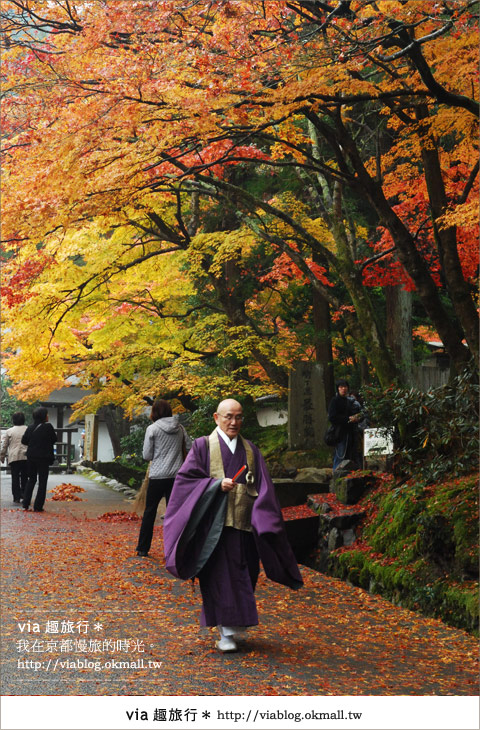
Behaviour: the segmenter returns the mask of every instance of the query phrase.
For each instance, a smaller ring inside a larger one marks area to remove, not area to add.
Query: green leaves
[[[468,473],[477,465],[478,449],[478,418],[477,403],[479,388],[475,373],[468,369],[444,386],[424,392],[415,388],[405,389],[392,387],[386,391],[370,387],[363,388],[370,419],[375,426],[384,427],[394,432],[397,457],[401,469],[408,474],[415,473],[427,481],[432,482],[451,473],[462,474]]]

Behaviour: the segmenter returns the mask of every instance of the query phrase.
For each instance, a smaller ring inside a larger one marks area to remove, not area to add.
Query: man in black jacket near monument
[[[360,456],[358,450],[358,439],[357,424],[363,417],[360,404],[352,395],[349,395],[349,385],[348,381],[344,379],[336,380],[336,394],[330,402],[328,412],[328,417],[331,423],[335,426],[340,426],[340,431],[339,440],[336,444],[333,465],[334,472],[342,461],[347,459],[352,461],[358,466],[360,466]]]

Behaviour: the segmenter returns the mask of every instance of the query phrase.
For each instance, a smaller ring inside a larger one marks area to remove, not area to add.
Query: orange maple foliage
[[[359,2],[326,4],[201,1],[182,7],[173,1],[55,2],[5,0],[2,13],[4,94],[3,197],[7,316],[9,323],[20,318],[22,302],[38,300],[38,309],[48,322],[36,365],[46,362],[57,382],[67,374],[108,385],[110,401],[120,402],[140,372],[137,394],[154,383],[143,374],[151,363],[145,342],[132,353],[130,369],[107,354],[131,343],[127,319],[140,311],[159,317],[183,317],[184,309],[166,313],[149,299],[150,279],[144,289],[130,287],[130,271],[161,256],[184,253],[188,265],[195,262],[195,237],[211,231],[204,200],[234,210],[234,221],[219,224],[220,232],[247,226],[280,257],[290,257],[292,276],[308,281],[336,312],[342,309],[358,347],[371,359],[381,384],[394,380],[398,371],[383,341],[382,325],[364,285],[395,283],[415,290],[458,370],[478,347],[478,318],[470,284],[476,273],[477,112],[477,21],[468,2],[451,7],[432,2]],[[232,359],[252,358],[251,366],[283,386],[291,358],[283,356],[293,334],[283,340],[269,318],[235,321],[235,277],[228,279],[231,258],[222,254],[209,273],[228,323]],[[207,318],[198,342],[189,339],[199,322],[171,338],[163,318],[157,339],[162,360],[170,367],[164,386],[177,379],[187,388],[201,389],[201,378],[187,359],[209,358],[217,352],[225,319],[216,317],[216,346],[205,346],[213,321]],[[20,369],[30,357],[27,327],[11,360]],[[302,182],[294,194],[275,189],[275,181],[291,172]],[[106,316],[90,315],[104,303],[121,327],[123,337],[114,337]],[[95,236],[97,255],[91,253],[82,279],[84,236]],[[115,292],[116,304],[107,298],[110,284],[127,276],[127,288]],[[68,261],[77,279],[63,272],[56,278],[51,269]],[[95,351],[95,328],[100,327],[108,346]],[[258,313],[265,300],[245,295],[252,312]],[[126,234],[114,249],[108,241],[120,227]],[[33,394],[41,381],[30,374],[25,386]],[[85,318],[85,331],[69,318],[74,311]],[[439,286],[455,312],[454,321],[438,293]],[[248,352],[238,350],[241,336],[247,334]],[[357,219],[369,218],[370,231],[361,230]],[[344,302],[333,285],[339,281]],[[186,355],[174,370],[178,354]]]

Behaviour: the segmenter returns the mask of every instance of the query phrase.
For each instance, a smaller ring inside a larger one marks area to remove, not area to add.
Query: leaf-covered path
[[[2,617],[3,695],[293,695],[475,695],[477,686],[477,641],[467,634],[393,605],[385,600],[303,567],[305,586],[300,592],[292,592],[261,577],[257,590],[260,625],[248,631],[237,654],[220,655],[214,647],[215,634],[198,626],[200,595],[198,587],[176,580],[164,570],[160,520],[155,532],[150,558],[137,558],[134,551],[140,522],[121,520],[130,509],[129,503],[118,493],[78,476],[50,476],[49,489],[65,481],[85,488],[78,502],[53,501],[48,493],[44,514],[35,514],[12,506],[9,479],[2,479]]]

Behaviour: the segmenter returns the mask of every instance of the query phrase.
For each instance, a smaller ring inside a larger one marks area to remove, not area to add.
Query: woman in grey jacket
[[[145,507],[137,547],[137,556],[147,557],[151,544],[157,511],[160,500],[164,497],[167,504],[171,493],[175,477],[191,445],[191,442],[184,428],[172,414],[171,406],[166,400],[158,399],[153,403],[151,415],[152,423],[146,430],[143,448],[143,458],[151,462]]]

